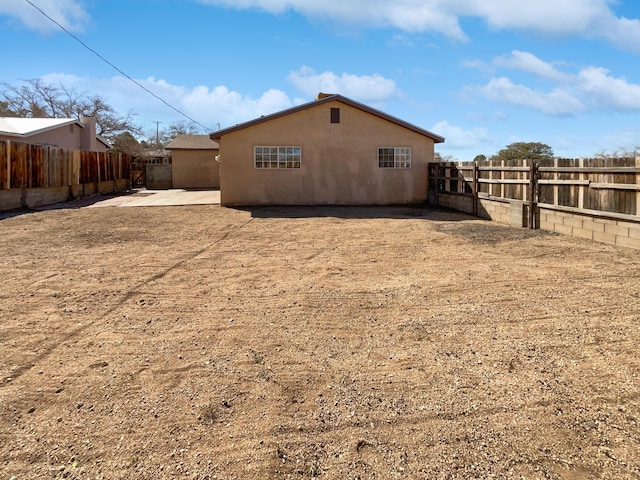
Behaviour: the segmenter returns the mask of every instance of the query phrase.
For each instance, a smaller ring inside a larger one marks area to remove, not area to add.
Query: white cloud
[[[624,111],[640,110],[640,85],[628,83],[624,78],[616,78],[609,75],[607,70],[603,68],[591,67],[581,70],[578,76],[578,83],[577,88],[585,94],[596,108],[609,109]]]
[[[89,21],[89,15],[80,1],[76,0],[32,0],[33,4],[40,8],[43,12],[68,30],[75,31],[82,30],[83,26]],[[55,24],[33,6],[22,0],[0,0],[0,17],[7,16],[16,19],[26,27],[32,30],[38,31],[42,33],[48,33],[60,29]]]
[[[204,4],[239,9],[258,9],[277,15],[290,9],[308,17],[374,28],[394,28],[407,32],[434,32],[457,41],[465,41],[469,39],[460,26],[460,18],[480,18],[491,28],[498,30],[522,30],[544,35],[571,36],[602,39],[617,47],[640,54],[640,19],[619,17],[610,6],[617,3],[613,0],[551,0],[526,2],[493,0],[378,0],[197,0]],[[35,4],[66,28],[78,31],[88,22],[89,16],[81,0],[32,0]],[[44,32],[54,31],[57,27],[27,2],[16,0],[0,0],[0,16],[8,16],[16,19],[28,28]]]
[[[549,92],[542,92],[536,91],[526,86],[514,84],[509,78],[503,77],[491,79],[488,84],[477,89],[482,95],[491,100],[502,102],[518,106],[532,108],[553,116],[571,115],[585,110],[585,108],[580,100],[567,91],[560,89],[555,89]]]
[[[495,66],[520,70],[548,79],[562,82],[569,80],[570,76],[556,69],[552,64],[545,62],[529,52],[515,50],[509,55],[504,55],[496,58],[492,61]]]
[[[382,27],[394,27],[409,32],[416,32],[433,31],[458,40],[466,40],[466,36],[461,30],[456,13],[450,11],[446,0],[398,0],[391,2],[387,0],[234,0],[199,0],[200,3],[241,9],[258,9],[271,13],[278,14],[290,9],[308,17],[323,19],[338,22],[361,25],[377,28]]]
[[[223,127],[246,121],[291,107],[293,103],[284,92],[274,89],[267,90],[259,98],[252,98],[222,86],[208,87],[203,85],[191,87],[172,85],[163,80],[156,80],[152,77],[140,82],[148,89],[181,111],[208,127],[212,127],[219,123]],[[152,107],[158,110],[163,104],[147,94],[145,100],[138,105],[130,105],[134,111],[144,111]],[[165,116],[182,119],[178,113],[167,107],[162,109]],[[129,86],[127,90],[134,88]]]
[[[360,76],[344,73],[339,76],[332,72],[318,73],[310,67],[304,66],[299,70],[290,72],[288,79],[293,85],[312,99],[319,92],[339,94],[367,103],[379,103],[400,96],[400,93],[394,81],[383,77],[378,74]]]
[[[392,39],[390,43],[393,46],[401,46],[406,47],[413,48],[416,46],[413,40],[409,37],[405,35],[397,34],[395,34]]]
[[[188,86],[171,84],[165,80],[152,77],[135,80],[148,90],[190,117],[210,128],[216,127],[218,123],[224,127],[274,113],[311,100],[320,92],[337,93],[371,104],[399,97],[399,93],[394,82],[379,75],[371,75],[359,76],[345,73],[339,76],[329,72],[319,74],[309,67],[302,67],[299,71],[291,72],[288,78],[296,87],[302,91],[306,98],[291,98],[283,91],[276,89],[269,89],[256,98],[246,96],[223,85],[213,86]],[[40,77],[47,83],[62,84],[78,93],[89,92],[99,92],[118,112],[125,113],[132,110],[140,115],[144,112],[145,117],[139,116],[139,122],[150,124],[156,121],[169,122],[186,119],[177,112],[133,83],[128,79],[121,76],[105,79],[89,78],[60,73],[53,73]]]
[[[193,87],[171,84],[162,79],[149,78],[136,80],[150,91],[180,111],[202,124],[210,130],[214,130],[219,122],[221,127],[229,126],[288,108],[294,105],[299,100],[292,101],[284,92],[274,89],[267,90],[257,98],[252,98],[222,86],[209,87],[201,85]],[[132,111],[138,114],[138,122],[149,128],[156,120],[166,124],[178,121],[188,121],[186,118],[124,77],[119,76],[107,79],[96,79],[56,73],[43,76],[43,80],[49,83],[60,83],[79,92],[99,92],[111,106],[121,113]]]
[[[610,0],[562,0],[526,2],[495,0],[464,0],[455,3],[459,8],[453,7],[458,14],[483,18],[490,27],[497,29],[512,29],[532,31],[545,34],[561,35],[572,34],[584,34],[599,23],[603,17],[617,18],[609,7]],[[441,0],[437,2],[447,4],[446,0]]]
[[[475,69],[486,74],[491,73],[495,70],[493,66],[481,60],[473,59],[462,60],[461,65],[463,67]]]
[[[505,67],[531,73],[557,85],[549,91],[540,91],[521,84],[514,84],[512,80],[505,76],[492,78],[486,85],[469,87],[462,91],[468,100],[478,94],[490,100],[522,107],[529,107],[556,116],[577,114],[587,111],[640,111],[640,84],[629,83],[626,79],[612,76],[607,69],[593,66],[585,67],[575,73],[566,73],[557,69],[552,65],[527,52],[514,51],[510,54],[495,58],[491,64],[495,67]],[[467,62],[466,66],[475,68],[478,62]]]
[[[636,19],[617,18],[612,15],[608,15],[601,19],[601,25],[594,33],[594,37],[601,37],[607,40],[612,44],[619,48],[636,53],[640,53],[640,20]]]
[[[200,0],[201,3],[240,9],[258,9],[273,13],[281,13],[290,9],[305,16],[374,27],[391,27],[410,32],[435,32],[458,41],[466,41],[467,37],[460,25],[459,19],[469,17],[483,19],[490,28],[500,30],[522,30],[544,35],[574,36],[603,39],[620,48],[640,54],[640,20],[618,17],[609,5],[616,3],[611,0],[551,0],[526,2],[497,0],[397,0],[392,2],[385,0]]]
[[[446,146],[449,149],[456,150],[476,148],[483,144],[488,142],[489,138],[489,134],[487,128],[475,128],[467,130],[459,126],[451,125],[445,119],[434,125],[430,130],[435,133],[444,137]]]

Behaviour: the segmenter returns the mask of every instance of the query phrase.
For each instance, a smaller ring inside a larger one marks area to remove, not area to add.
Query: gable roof
[[[272,114],[263,116],[257,119],[239,124],[225,129],[219,130],[210,134],[211,140],[219,140],[223,135],[248,128],[274,119],[289,115],[330,102],[337,101],[378,117],[432,139],[436,143],[442,143],[446,140],[443,137],[405,121],[338,94],[321,94],[317,100],[294,107]]]
[[[0,117],[0,133],[13,136],[27,137],[41,133],[67,125],[76,124],[84,128],[79,120],[66,118],[29,118],[7,117]]]
[[[214,150],[219,149],[218,143],[212,140],[209,135],[201,135],[179,134],[165,147],[167,150],[180,149]]]
[[[86,128],[81,120],[69,118],[32,118],[10,117],[0,117],[0,135],[9,136],[19,138],[26,138],[52,130],[69,125],[77,125],[82,128]],[[111,147],[110,143],[100,135],[96,135],[97,139],[109,148]]]

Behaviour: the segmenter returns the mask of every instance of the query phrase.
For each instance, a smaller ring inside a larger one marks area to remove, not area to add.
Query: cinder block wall
[[[32,188],[25,189],[24,201],[27,207],[31,208],[65,202],[69,199],[69,189],[66,185],[62,187]]]
[[[478,216],[505,223],[510,223],[511,217],[510,204],[507,202],[500,202],[483,199],[479,199]]]
[[[12,189],[10,190],[0,190],[0,211],[7,210],[16,209],[22,207],[22,189]]]
[[[462,195],[442,194],[438,194],[438,205],[440,206],[449,208],[473,215],[473,199]]]
[[[605,243],[633,248],[640,249],[640,220],[636,222],[595,217],[588,215],[576,214],[540,208],[540,228],[546,230]]]
[[[69,186],[38,188],[15,188],[7,190],[0,190],[0,211],[16,209],[25,207],[32,208],[66,202],[70,197],[75,198],[79,198],[93,195],[98,193],[103,194],[125,191],[129,188],[129,179],[119,179],[121,180],[101,182],[97,184],[93,183],[84,184],[76,184]]]
[[[637,222],[604,218],[586,213],[582,214],[558,211],[539,207],[537,214],[538,224],[540,229],[619,246],[640,249],[640,217]],[[512,204],[492,200],[480,199],[478,215],[500,222],[513,224],[511,208]]]

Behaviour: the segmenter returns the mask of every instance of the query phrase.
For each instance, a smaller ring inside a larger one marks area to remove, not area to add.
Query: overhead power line
[[[86,49],[88,50],[136,85],[154,97],[179,114],[208,131],[214,130],[202,124],[172,105],[156,94],[151,91],[142,84],[130,76],[89,46],[59,23],[40,8],[29,0],[24,0],[37,10],[44,16],[56,25],[66,33],[82,45]]]

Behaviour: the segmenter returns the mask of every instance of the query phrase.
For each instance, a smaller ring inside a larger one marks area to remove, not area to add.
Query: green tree
[[[100,96],[70,89],[61,84],[49,84],[40,79],[25,80],[23,85],[14,85],[4,82],[0,84],[0,111],[7,116],[39,118],[74,118],[78,119],[84,116],[90,116],[96,118],[97,128],[97,133],[112,142],[119,133],[127,132],[136,135],[141,134],[141,129],[134,124],[134,115],[131,111],[125,115],[121,115]]]
[[[482,154],[479,154],[474,157],[473,162],[483,162],[487,160],[487,159],[486,155]]]
[[[144,156],[144,146],[129,132],[124,132],[115,136],[112,142],[112,151],[129,154],[134,158],[140,158]]]
[[[544,143],[536,142],[515,142],[507,146],[491,157],[491,160],[510,160],[521,159],[533,160],[553,158],[554,154],[552,148]]]

